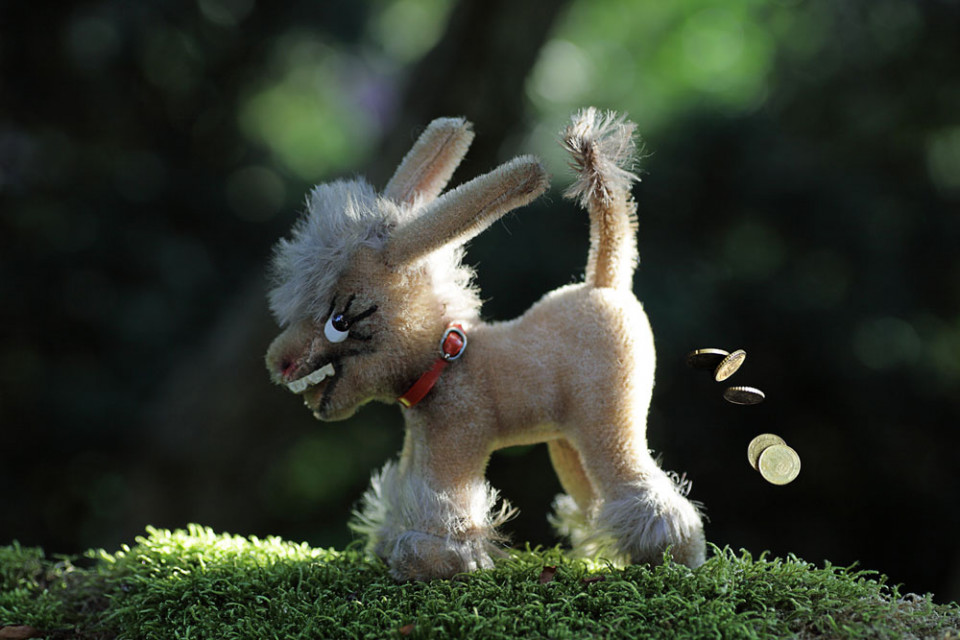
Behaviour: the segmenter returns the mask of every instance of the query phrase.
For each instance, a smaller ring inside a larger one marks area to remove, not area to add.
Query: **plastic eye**
[[[335,314],[331,319],[331,323],[334,329],[338,331],[345,332],[349,331],[349,323],[346,317],[342,314]]]
[[[324,335],[331,343],[338,343],[343,341],[349,336],[349,324],[346,318],[341,314],[332,314],[329,318],[324,327]]]

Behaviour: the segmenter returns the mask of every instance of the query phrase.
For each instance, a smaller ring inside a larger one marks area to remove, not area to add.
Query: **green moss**
[[[816,567],[792,556],[782,560],[719,548],[702,568],[694,571],[669,562],[659,567],[632,566],[622,569],[565,557],[558,549],[511,552],[494,570],[465,575],[454,581],[395,584],[382,564],[367,560],[356,546],[343,551],[317,549],[272,538],[264,540],[217,534],[197,525],[183,531],[149,530],[132,548],[88,553],[88,568],[45,558],[41,550],[13,546],[0,548],[0,626],[25,624],[46,631],[50,637],[168,639],[299,638],[438,638],[461,637],[504,638],[526,637],[575,638],[694,637],[752,638],[779,637],[895,638],[960,636],[960,606],[934,604],[931,597],[902,596],[877,573],[833,566]],[[558,567],[551,580],[540,582],[546,566]]]
[[[61,598],[64,585],[63,577],[69,565],[65,563],[55,564],[46,559],[42,550],[34,548],[23,548],[15,542],[12,546],[0,547],[0,626],[13,623],[29,625],[41,628],[59,628],[66,614]]]

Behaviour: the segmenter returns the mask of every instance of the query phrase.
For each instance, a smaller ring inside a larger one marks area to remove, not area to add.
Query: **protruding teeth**
[[[298,394],[304,392],[307,388],[320,382],[329,376],[333,376],[335,371],[331,362],[316,370],[310,374],[287,384],[287,388],[292,392]]]

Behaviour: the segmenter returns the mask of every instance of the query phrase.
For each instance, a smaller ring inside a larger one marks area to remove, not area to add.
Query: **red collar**
[[[429,370],[420,377],[407,392],[397,399],[406,408],[411,408],[421,401],[435,385],[442,372],[450,362],[459,358],[463,353],[467,345],[467,338],[460,324],[451,323],[445,331],[440,342],[440,355]]]

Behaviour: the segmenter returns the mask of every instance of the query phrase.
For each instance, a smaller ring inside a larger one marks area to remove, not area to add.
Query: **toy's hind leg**
[[[552,464],[564,490],[575,503],[576,507],[585,513],[589,511],[597,496],[583,466],[579,453],[568,440],[563,439],[548,441],[548,449]]]
[[[657,465],[646,449],[644,438],[633,439],[621,429],[593,426],[587,428],[586,437],[576,437],[576,444],[587,474],[593,481],[598,497],[587,514],[588,536],[571,536],[572,541],[588,552],[637,563],[659,564],[667,547],[674,560],[692,567],[698,566],[705,561],[705,542],[700,514],[695,506],[687,499],[681,486]]]
[[[565,493],[557,495],[552,506],[553,511],[548,519],[558,535],[568,539],[575,550],[584,555],[594,555],[595,549],[588,546],[587,541],[593,531],[591,524],[591,516],[599,502],[597,495],[583,465],[579,452],[568,440],[560,438],[547,443],[552,464]]]

